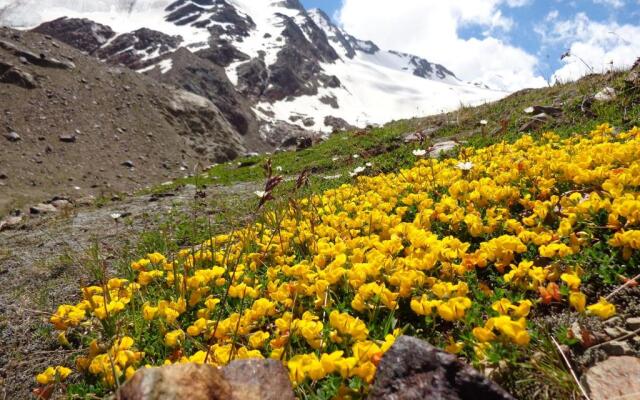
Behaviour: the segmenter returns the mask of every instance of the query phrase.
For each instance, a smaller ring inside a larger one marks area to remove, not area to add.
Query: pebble
[[[617,338],[623,336],[629,332],[619,327],[605,327],[604,332],[611,338]]]
[[[60,135],[59,138],[60,141],[66,143],[72,143],[76,142],[76,136],[74,135]]]
[[[4,134],[4,137],[11,142],[16,142],[21,140],[21,136],[17,134],[18,133],[12,131]]]
[[[620,356],[632,353],[633,351],[628,342],[617,341],[613,340],[615,341],[610,341],[602,344],[601,348],[610,356]]]
[[[30,207],[30,213],[36,215],[40,214],[57,212],[58,211],[54,205],[41,203],[34,206]]]
[[[632,317],[634,318],[629,318],[626,320],[626,324],[627,328],[633,331],[640,329],[640,317]]]

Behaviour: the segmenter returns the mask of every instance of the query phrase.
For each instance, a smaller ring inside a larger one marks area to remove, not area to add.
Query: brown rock
[[[208,365],[192,364],[179,364],[157,368],[141,369],[121,388],[117,395],[118,400],[176,400],[180,399],[199,400],[213,400],[217,399],[234,400],[294,400],[295,398],[287,372],[282,364],[275,360],[250,359],[252,360],[237,360],[222,369]]]
[[[1,220],[0,221],[0,231],[11,229],[18,227],[22,221],[22,216],[8,216]]]
[[[13,67],[0,74],[0,82],[9,84],[13,84],[27,89],[33,89],[38,87],[37,81],[35,79],[32,75],[16,67]]]
[[[209,365],[191,364],[179,364],[156,368],[141,368],[119,391],[116,397],[121,400],[179,400],[183,399],[202,400],[227,399],[231,398],[231,386],[225,381],[221,371],[217,368]]]
[[[551,106],[547,106],[535,105],[523,110],[528,114],[538,115],[543,113],[549,115],[556,117],[561,116],[563,112],[562,108]]]
[[[592,400],[619,399],[636,399],[640,398],[640,358],[625,356],[613,357],[598,363],[587,371],[583,377],[583,379]]]
[[[251,359],[252,360],[238,360],[231,363],[222,370],[225,378],[232,388],[233,400],[294,400],[295,398],[287,372],[281,363],[275,360],[271,360]]]
[[[540,113],[532,117],[525,123],[520,127],[519,131],[520,133],[534,131],[540,128],[553,119],[551,116],[545,113]]]
[[[58,209],[54,206],[50,204],[47,204],[41,203],[34,206],[30,207],[30,213],[33,214],[38,214],[53,213],[58,211]]]
[[[374,386],[368,399],[391,399],[395,400],[424,399],[458,400],[467,399],[482,399],[487,400],[496,399],[513,400],[514,398],[503,389],[476,370],[458,360],[456,356],[440,350],[423,341],[407,336],[400,336],[383,357],[377,370]]]

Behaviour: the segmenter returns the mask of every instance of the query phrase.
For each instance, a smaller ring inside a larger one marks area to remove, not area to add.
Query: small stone
[[[11,142],[17,142],[21,140],[21,136],[15,132],[12,131],[4,134],[4,137]]]
[[[623,321],[621,317],[619,316],[614,316],[604,321],[604,325],[614,327],[619,326],[623,324]]]
[[[95,197],[90,195],[76,200],[76,204],[78,205],[87,206],[92,205],[95,201]]]
[[[65,209],[72,208],[72,206],[73,206],[71,202],[65,199],[56,199],[51,202],[51,206],[52,205],[57,209]]]
[[[617,96],[616,90],[610,87],[605,87],[605,88],[596,94],[595,94],[594,98],[596,101],[607,102],[614,100]]]
[[[60,141],[66,143],[72,143],[76,142],[76,136],[74,135],[60,135],[59,138]]]
[[[406,143],[421,142],[425,140],[433,138],[438,128],[426,128],[420,131],[408,133],[403,136],[403,142]]]
[[[0,231],[11,229],[13,229],[19,226],[19,225],[22,221],[23,217],[19,215],[15,216],[8,216],[1,220],[0,221]]]
[[[429,155],[431,158],[436,158],[440,156],[442,154],[454,149],[455,148],[459,146],[459,143],[454,141],[442,141],[444,142],[436,143],[431,149],[431,151]]]
[[[56,207],[50,204],[47,204],[41,203],[34,206],[30,207],[30,212],[31,214],[36,215],[48,213],[54,213],[58,211]]]
[[[640,393],[640,362],[640,358],[625,356],[621,357],[611,357],[604,361],[597,363],[584,374],[582,378],[592,400],[613,399],[629,399],[638,397],[630,397],[629,394],[636,394]]]
[[[120,165],[130,168],[133,168],[134,167],[134,163],[130,160],[127,160],[125,161]]]
[[[604,331],[610,338],[614,338],[614,339],[622,336],[628,333],[627,331],[619,327],[605,327]]]
[[[606,342],[601,345],[601,349],[611,356],[620,356],[632,353],[633,351],[628,342],[618,341],[615,340],[613,341]]]
[[[634,317],[632,318],[628,318],[625,323],[627,328],[633,331],[640,329],[640,317]]]

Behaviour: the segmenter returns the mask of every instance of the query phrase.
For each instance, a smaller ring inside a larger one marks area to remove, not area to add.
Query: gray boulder
[[[406,336],[401,336],[385,354],[378,367],[373,388],[368,399],[412,400],[417,399],[468,400],[476,399],[491,400],[515,400],[512,396],[498,385],[473,368],[462,362],[455,356],[438,349],[421,340]]]

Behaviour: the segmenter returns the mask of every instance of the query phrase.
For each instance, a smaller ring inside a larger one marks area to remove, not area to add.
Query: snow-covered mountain
[[[375,43],[355,38],[336,25],[320,10],[306,10],[297,0],[0,0],[0,23],[23,28],[32,28],[44,22],[56,20],[39,26],[37,30],[73,45],[110,63],[122,64],[206,96],[213,100],[240,132],[259,129],[263,137],[277,145],[284,131],[300,129],[327,132],[350,125],[358,126],[436,113],[466,105],[495,100],[504,96],[506,92],[489,89],[485,84],[462,82],[447,68],[413,55],[380,49]]]

